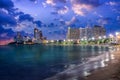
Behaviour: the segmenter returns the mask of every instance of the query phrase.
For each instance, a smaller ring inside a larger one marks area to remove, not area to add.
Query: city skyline
[[[25,1],[19,0],[0,0],[0,44],[12,41],[14,36],[15,36],[17,31],[21,32],[24,35],[28,35],[33,36],[33,31],[36,26],[39,30],[42,30],[44,36],[45,36],[49,39],[62,39],[66,38],[66,35],[68,27],[78,28],[82,27],[83,28],[89,25],[89,26],[94,27],[92,26],[97,25],[104,26],[107,31],[107,34],[117,31],[120,31],[120,13],[119,9],[120,5],[120,1],[118,0],[97,0],[99,1],[93,0],[85,0],[87,1],[81,0],[23,0]]]

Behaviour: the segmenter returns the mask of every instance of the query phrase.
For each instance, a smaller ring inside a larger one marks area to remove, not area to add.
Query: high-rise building
[[[80,29],[78,28],[70,28],[69,26],[68,30],[67,39],[73,40],[77,40],[80,39]]]
[[[106,31],[104,27],[96,25],[93,27],[93,35],[95,39],[97,39],[101,38],[106,35]]]
[[[36,28],[34,28],[34,38],[37,39],[38,39],[39,35],[39,30]]]
[[[80,28],[80,39],[82,39],[86,37],[86,29],[84,28]]]
[[[42,31],[39,31],[39,37],[42,41],[43,37]]]
[[[42,42],[44,39],[42,32],[43,31],[39,31],[36,27],[34,30],[34,42],[37,43],[42,43]]]
[[[68,28],[67,39],[68,39],[72,40],[70,39],[75,40],[80,40],[78,39],[83,40],[92,40],[93,38],[96,39],[102,39],[102,37],[106,36],[106,32],[105,28],[101,26],[95,25],[94,27],[90,27],[80,28],[69,28],[71,27]]]
[[[92,28],[88,27],[84,28],[80,28],[80,39],[83,39],[88,40],[93,36],[92,33]]]
[[[20,32],[17,32],[17,35],[15,37],[15,42],[20,43],[24,42],[23,41],[23,38]]]

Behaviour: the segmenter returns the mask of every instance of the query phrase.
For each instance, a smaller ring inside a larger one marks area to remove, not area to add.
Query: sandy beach
[[[104,67],[105,68],[100,68],[92,72],[91,75],[84,77],[83,80],[120,80],[120,50],[116,50],[115,52],[114,50],[114,54],[113,52],[115,59],[110,62],[107,62],[108,66]]]
[[[74,69],[69,69],[62,72],[50,78],[44,80],[120,80],[120,52],[119,47],[115,48],[117,47],[113,47],[109,50],[111,50],[109,55],[110,55],[109,57],[112,55],[115,57],[107,61],[106,60],[101,63],[101,68],[100,66],[95,69],[91,69],[91,71],[87,71],[87,69],[84,71],[83,72],[85,75],[84,75],[85,77],[82,76],[82,71],[81,70],[85,69],[85,68],[88,63],[89,66],[93,64],[96,64],[96,61],[101,59],[105,59],[103,58],[108,59],[104,56],[106,56],[106,54],[101,55],[91,59],[90,60],[87,64],[86,63],[84,67],[83,65],[83,67],[78,65],[73,68]],[[95,68],[95,67],[96,66],[92,67]],[[107,66],[104,66],[105,65]]]

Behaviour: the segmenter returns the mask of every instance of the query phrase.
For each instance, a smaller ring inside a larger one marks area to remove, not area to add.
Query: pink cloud
[[[71,0],[72,9],[74,13],[78,15],[83,16],[91,10],[96,7],[99,6],[99,3],[95,1],[97,0]]]
[[[73,4],[72,8],[75,14],[76,13],[78,15],[84,16],[87,10],[88,11],[92,9],[92,6],[84,4]]]

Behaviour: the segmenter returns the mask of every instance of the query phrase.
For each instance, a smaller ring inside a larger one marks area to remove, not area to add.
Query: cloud
[[[71,0],[72,7],[72,11],[73,10],[75,14],[83,16],[87,13],[89,12],[87,11],[89,11],[96,7],[100,5],[99,2],[100,1],[94,0]]]
[[[16,21],[14,17],[14,16],[11,15],[6,13],[7,12],[3,12],[1,9],[0,11],[0,24],[4,25],[8,24],[12,25],[16,25]]]
[[[0,0],[0,8],[4,8],[8,10],[11,8],[15,7],[14,6],[13,2],[10,0]]]
[[[33,21],[34,19],[34,18],[30,16],[32,15],[27,14],[23,14],[19,16],[19,21],[25,21],[23,20]]]
[[[59,20],[60,24],[65,25],[65,21],[62,19]]]
[[[35,23],[38,27],[42,27],[42,22],[40,21],[34,21],[34,25]]]
[[[66,25],[70,26],[72,24],[76,21],[76,17],[72,17],[70,21],[66,21]]]
[[[58,3],[66,3],[66,0],[46,0],[46,3],[50,5],[54,6]]]
[[[21,32],[24,32],[28,34],[33,34],[34,27],[35,27],[34,23],[27,20],[21,22],[14,28],[11,27],[14,32],[19,32],[17,31]]]
[[[56,7],[56,9],[59,15],[60,14],[66,14],[68,12],[69,8],[66,6],[62,7]]]
[[[53,15],[57,15],[59,13],[55,11],[54,11],[50,13]]]
[[[116,6],[120,4],[120,2],[110,1],[105,3],[107,4],[105,5]]]
[[[52,5],[52,6],[56,5],[56,4],[54,0],[46,0],[46,3]]]
[[[2,25],[0,25],[0,40],[4,40],[9,39],[14,36],[14,32],[10,29],[4,29]]]
[[[112,18],[106,17],[108,18],[104,18],[98,19],[98,24],[103,25],[105,25],[109,23],[109,25],[112,21]]]

